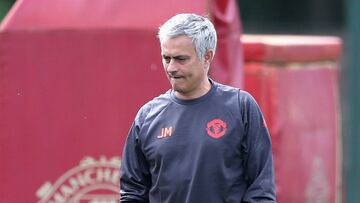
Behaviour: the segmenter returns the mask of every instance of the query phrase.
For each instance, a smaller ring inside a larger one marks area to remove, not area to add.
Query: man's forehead
[[[175,38],[171,38],[164,40],[161,44],[161,53],[162,55],[175,56],[179,56],[196,54],[195,52],[195,48],[192,42],[191,38],[184,36],[180,36]]]

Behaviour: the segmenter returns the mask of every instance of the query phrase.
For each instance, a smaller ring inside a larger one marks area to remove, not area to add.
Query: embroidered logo
[[[209,136],[217,139],[225,135],[225,134],[227,130],[227,124],[222,120],[217,118],[207,123],[207,132]]]
[[[161,128],[160,136],[159,134],[157,137],[157,138],[162,139],[160,138],[164,138],[172,136],[173,132],[173,128],[171,127],[164,127],[166,128]]]

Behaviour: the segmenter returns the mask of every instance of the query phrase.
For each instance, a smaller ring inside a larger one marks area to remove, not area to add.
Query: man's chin
[[[173,85],[172,88],[174,91],[178,92],[182,92],[182,89],[178,87]]]
[[[172,85],[172,89],[176,92],[177,92],[181,94],[185,93],[187,91],[184,91],[184,88],[182,88],[176,85]]]

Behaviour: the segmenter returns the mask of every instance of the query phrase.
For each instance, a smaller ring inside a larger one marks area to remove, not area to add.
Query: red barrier
[[[275,166],[278,203],[290,203],[336,202],[339,197],[337,196],[341,186],[340,171],[341,164],[340,153],[340,131],[338,86],[338,72],[339,66],[338,62],[341,48],[341,41],[336,37],[282,36],[267,36],[245,35],[242,39],[244,47],[245,59],[244,71],[245,75],[245,89],[252,93],[264,112],[272,138]]]
[[[145,0],[133,1],[105,0],[107,1],[67,0],[52,1],[44,0],[23,1],[19,0],[15,5],[0,27],[0,117],[0,202],[90,202],[101,201],[114,202],[118,199],[119,167],[124,139],[137,110],[144,102],[158,95],[170,87],[162,69],[159,43],[156,37],[158,26],[171,16],[180,12],[194,12],[202,15],[208,11],[220,31],[217,55],[222,56],[232,52],[237,55],[242,52],[237,44],[239,33],[238,14],[235,1],[212,1],[209,6],[206,1],[176,1],[166,0],[154,2]],[[215,80],[241,86],[241,57],[218,58],[213,69]]]

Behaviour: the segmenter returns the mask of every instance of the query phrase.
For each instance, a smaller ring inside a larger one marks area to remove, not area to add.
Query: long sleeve
[[[244,116],[245,126],[245,135],[246,135],[244,147],[244,151],[246,152],[245,169],[246,177],[248,188],[242,201],[248,203],[271,203],[276,202],[275,187],[275,179],[271,143],[270,136],[264,119],[261,111],[253,97],[248,94],[243,101]]]
[[[151,177],[148,169],[148,165],[144,156],[141,150],[140,143],[138,136],[139,130],[139,126],[134,122],[129,132],[128,137],[125,144],[122,156],[122,160],[120,174],[120,200],[122,203],[131,202],[142,203],[149,202],[149,197],[148,199],[150,184],[151,186]]]

